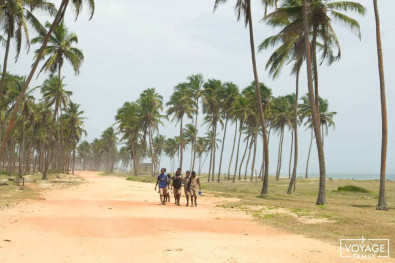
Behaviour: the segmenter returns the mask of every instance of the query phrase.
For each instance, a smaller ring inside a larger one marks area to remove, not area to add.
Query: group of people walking
[[[180,202],[182,190],[183,188],[186,199],[186,206],[189,206],[189,202],[192,206],[190,207],[197,206],[197,198],[198,194],[201,195],[201,186],[199,178],[194,170],[193,172],[187,171],[184,178],[181,173],[181,168],[178,168],[175,174],[173,177],[169,174],[166,173],[166,169],[162,168],[160,173],[157,178],[157,181],[155,187],[155,192],[159,184],[160,201],[161,205],[166,205],[166,202],[170,202],[171,192],[175,193],[174,194],[174,198],[176,206],[180,206]]]

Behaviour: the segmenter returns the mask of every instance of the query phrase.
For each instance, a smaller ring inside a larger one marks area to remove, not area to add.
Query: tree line
[[[47,172],[74,173],[74,166],[76,158],[76,147],[82,136],[86,132],[83,127],[84,112],[80,109],[80,105],[75,103],[71,100],[72,92],[66,89],[65,78],[61,73],[62,66],[64,61],[69,61],[77,75],[84,58],[82,51],[74,46],[78,41],[77,35],[69,31],[62,20],[54,29],[49,40],[49,46],[45,47],[42,59],[45,61],[40,71],[49,73],[48,77],[40,86],[34,87],[28,86],[24,89],[27,84],[27,76],[20,76],[7,72],[7,53],[3,65],[3,72],[1,80],[0,104],[1,108],[0,130],[1,134],[5,133],[6,139],[2,142],[5,147],[1,160],[1,171],[10,174],[17,171],[19,179],[26,174],[41,172],[43,179],[47,179]],[[6,25],[10,27],[10,32],[17,31],[7,35],[6,54],[14,41],[17,49],[17,59],[20,51],[20,42],[24,40],[22,35],[17,35],[18,30],[27,30],[29,29],[22,24],[15,29],[15,20],[25,19],[31,23],[37,36],[30,40],[27,31],[24,37],[28,44],[42,44],[48,29],[52,26],[48,22],[43,26],[28,8],[19,2],[20,7],[24,13],[14,14],[22,17],[11,17],[10,12]],[[48,10],[50,15],[57,11],[52,4],[41,2],[39,8]],[[4,129],[10,125],[14,126],[12,130]],[[40,49],[36,49],[35,54],[39,53]],[[38,100],[37,92],[41,96]],[[12,113],[16,112],[15,119]]]
[[[131,168],[134,175],[138,175],[138,165],[143,159],[150,158],[152,167],[152,176],[156,175],[161,167],[160,163],[163,156],[170,157],[171,171],[175,169],[175,159],[180,168],[185,168],[184,156],[189,148],[190,162],[186,166],[188,170],[196,170],[200,174],[203,166],[209,156],[208,181],[221,181],[221,175],[226,168],[226,180],[253,180],[254,176],[263,180],[265,162],[256,158],[258,148],[263,148],[263,144],[259,144],[263,134],[259,128],[259,115],[256,110],[258,102],[255,94],[254,81],[247,87],[240,91],[238,86],[231,82],[222,82],[216,79],[210,79],[205,82],[202,74],[195,74],[188,77],[186,82],[177,84],[167,104],[163,101],[163,97],[152,88],[144,90],[136,101],[126,102],[118,111],[116,117],[116,130],[112,127],[104,131],[100,139],[95,139],[91,144],[84,140],[78,147],[78,155],[85,170],[91,164],[91,169],[103,169],[111,173],[116,163],[120,162],[123,169]],[[275,133],[280,137],[279,144],[276,180],[279,180],[282,166],[282,149],[284,135],[288,129],[292,139],[288,173],[291,179],[292,161],[294,139],[295,119],[295,94],[273,97],[271,89],[259,83],[268,131],[268,143]],[[313,139],[312,116],[310,107],[309,97],[305,94],[297,104],[297,126],[302,125],[311,130],[311,142]],[[335,127],[334,118],[336,112],[329,111],[329,101],[320,98],[320,119],[323,136],[328,133],[330,127]],[[159,132],[164,120],[170,120],[179,126],[179,136],[168,138]],[[231,157],[227,163],[223,156],[227,131],[230,125],[234,125],[236,131],[233,135]],[[203,114],[203,123],[199,124],[198,119],[199,114]],[[122,142],[123,146],[117,151],[117,144]],[[308,178],[308,158],[305,177]],[[205,132],[204,136],[198,136],[200,130]],[[312,143],[310,143],[308,157],[311,151]],[[259,173],[254,174],[258,165]]]

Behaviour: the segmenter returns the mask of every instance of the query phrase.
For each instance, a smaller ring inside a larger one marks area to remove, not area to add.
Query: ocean
[[[327,174],[327,178],[339,179],[343,179],[362,180],[378,180],[380,179],[380,175],[376,174]],[[395,174],[387,174],[386,177],[387,180],[395,181]],[[308,176],[311,178],[318,178],[319,176],[319,174],[309,174]],[[304,178],[305,175],[299,174],[298,173],[297,178]],[[288,174],[282,174],[281,177],[288,177]]]

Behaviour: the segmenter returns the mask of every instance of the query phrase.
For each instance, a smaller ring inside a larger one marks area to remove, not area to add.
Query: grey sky
[[[241,23],[236,22],[232,1],[220,7],[216,13],[212,12],[214,0],[96,0],[96,14],[90,22],[86,11],[75,23],[71,10],[67,14],[66,25],[80,37],[78,47],[84,51],[85,59],[80,76],[74,76],[70,66],[66,64],[64,71],[68,88],[74,92],[73,99],[81,105],[87,116],[86,127],[89,141],[99,136],[103,130],[113,124],[116,111],[126,101],[136,100],[144,89],[154,86],[167,101],[175,85],[191,74],[202,73],[206,79],[215,78],[236,83],[242,89],[253,80],[251,65],[248,32]],[[372,1],[358,1],[366,5],[368,11],[365,18],[350,14],[361,23],[362,42],[339,25],[335,27],[342,47],[342,60],[330,67],[324,65],[319,69],[320,95],[330,101],[330,110],[339,112],[335,119],[336,127],[325,139],[325,150],[328,173],[378,174],[380,163],[381,122],[374,18]],[[395,2],[391,0],[380,0],[383,45],[385,62],[389,131],[387,173],[395,173],[394,117],[395,103],[395,66],[393,62],[395,55],[395,32],[390,11],[395,9]],[[273,90],[275,96],[294,92],[294,77],[289,75],[289,70],[285,69],[277,80],[270,80],[264,66],[271,51],[258,54],[260,80]],[[254,19],[256,45],[276,31],[259,22],[264,13],[259,5],[255,0]],[[300,136],[299,173],[304,172],[309,142],[310,131],[303,131]],[[30,71],[32,52],[28,55],[22,54],[17,64],[11,64],[8,71],[24,75]],[[276,134],[270,140],[270,172],[275,171],[278,143]],[[284,140],[283,173],[288,172],[290,133]],[[227,137],[225,161],[223,172],[227,172],[227,160],[229,159],[234,128],[232,126]],[[178,129],[174,123],[166,123],[160,132],[168,137],[177,135]],[[312,173],[319,172],[314,144],[310,167]],[[302,95],[307,92],[305,75],[303,71],[300,84]],[[37,86],[42,83],[44,75],[32,83]],[[206,127],[200,127],[199,135],[206,133]],[[184,160],[189,165],[189,149]],[[164,159],[162,166],[168,166],[168,160]],[[258,149],[258,161],[262,152]]]

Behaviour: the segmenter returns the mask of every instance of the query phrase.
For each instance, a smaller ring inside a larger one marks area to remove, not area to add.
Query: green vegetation
[[[337,190],[337,192],[350,192],[359,193],[357,192],[362,193],[369,193],[371,192],[366,189],[362,187],[360,187],[353,185],[348,185],[346,186],[339,186]]]

